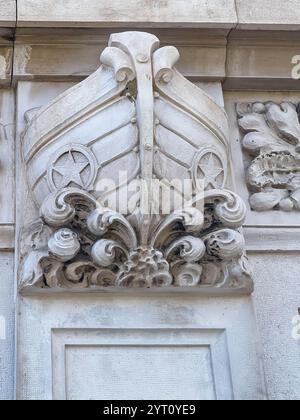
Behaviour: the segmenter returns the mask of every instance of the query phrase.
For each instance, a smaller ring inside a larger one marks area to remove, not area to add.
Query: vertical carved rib
[[[115,34],[111,36],[109,46],[120,48],[130,55],[135,67],[137,84],[137,117],[140,140],[141,176],[147,186],[147,192],[143,187],[142,191],[141,204],[142,219],[141,238],[142,245],[146,245],[148,240],[151,216],[144,209],[150,209],[152,200],[151,193],[151,189],[153,174],[154,122],[154,108],[153,85],[152,56],[153,52],[159,47],[159,40],[153,35],[146,33],[127,32],[126,34]]]

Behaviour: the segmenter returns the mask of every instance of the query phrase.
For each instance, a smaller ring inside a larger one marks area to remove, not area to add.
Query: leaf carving
[[[265,103],[241,104],[236,107],[239,118],[239,125],[244,136],[242,140],[243,148],[250,158],[250,163],[246,171],[246,178],[251,195],[249,201],[252,209],[260,212],[273,210],[290,211],[299,211],[299,206],[295,199],[300,189],[300,160],[299,156],[300,126],[298,111],[299,107],[293,103],[285,102],[278,104],[271,102]]]

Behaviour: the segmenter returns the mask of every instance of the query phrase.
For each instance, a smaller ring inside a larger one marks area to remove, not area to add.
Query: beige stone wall
[[[178,68],[185,76],[212,95],[221,105],[225,98],[225,107],[230,119],[231,146],[235,189],[248,201],[248,193],[245,183],[245,177],[235,105],[239,102],[248,101],[300,102],[300,80],[292,79],[293,57],[300,54],[300,2],[296,0],[191,0],[129,0],[125,2],[116,0],[18,0],[18,9],[14,0],[0,0],[0,264],[1,278],[0,315],[6,318],[6,340],[0,340],[0,399],[13,399],[15,357],[13,357],[15,303],[17,299],[14,254],[19,232],[15,235],[16,213],[19,220],[23,218],[23,209],[18,205],[19,191],[16,195],[16,178],[20,179],[22,160],[20,153],[20,139],[24,124],[24,113],[34,107],[44,105],[57,95],[87,77],[98,68],[100,54],[105,47],[110,33],[126,30],[147,30],[157,35],[164,45],[176,45],[181,53],[181,61]],[[291,338],[293,318],[300,308],[298,265],[300,246],[300,230],[299,215],[282,215],[278,219],[274,214],[256,215],[249,208],[247,222],[244,230],[248,252],[253,268],[256,287],[253,297],[261,343],[268,398],[274,399],[300,399],[299,342]],[[44,392],[36,391],[36,396],[51,396],[51,383],[46,383]],[[188,299],[181,306],[183,313],[189,313],[185,319],[194,319],[189,312]],[[19,389],[18,397],[30,398],[30,389]],[[21,175],[24,189],[26,195],[26,180]],[[75,328],[79,325],[73,320],[70,324]],[[62,312],[64,305],[60,299],[59,307]],[[30,352],[30,343],[26,342],[26,350]],[[37,302],[39,313],[44,312]],[[25,302],[25,312],[30,310]],[[198,304],[193,301],[192,306],[196,308]],[[109,316],[108,308],[104,318]],[[72,306],[72,297],[68,304]]]

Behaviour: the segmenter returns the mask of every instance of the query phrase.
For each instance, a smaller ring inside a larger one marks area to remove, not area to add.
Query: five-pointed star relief
[[[211,153],[208,160],[204,163],[200,164],[199,167],[203,173],[204,175],[203,180],[204,178],[205,185],[205,189],[210,185],[214,188],[218,188],[218,182],[217,180],[218,176],[225,170],[221,167],[216,167],[216,165],[215,158],[213,153]]]
[[[66,161],[63,165],[53,166],[53,170],[60,174],[62,177],[60,184],[60,189],[69,186],[72,182],[81,187],[84,188],[83,182],[81,176],[81,174],[85,168],[89,165],[89,162],[76,162],[71,149],[68,153],[68,157]]]

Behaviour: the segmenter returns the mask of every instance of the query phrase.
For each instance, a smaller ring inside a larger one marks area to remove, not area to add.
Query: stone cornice
[[[5,27],[3,28],[10,27],[15,27],[16,25],[16,15],[17,17],[16,10],[16,0],[0,0],[0,27]]]
[[[29,0],[0,0],[0,27],[56,27],[87,28],[120,27],[129,26],[149,28],[169,27],[178,28],[215,28],[230,30],[234,29],[251,30],[279,30],[288,31],[300,29],[300,4],[298,0],[286,0],[282,8],[282,0],[253,0],[249,2],[242,0],[210,0],[203,2],[199,0],[176,0],[147,2],[147,8],[145,0],[129,0],[125,2],[118,0],[109,1],[103,0]]]
[[[299,55],[300,6],[299,0],[287,0],[282,8],[282,0],[271,0],[246,2],[242,0],[208,0],[199,8],[200,0],[185,1],[181,0],[164,1],[158,0],[145,4],[144,0],[131,0],[127,2],[96,0],[56,0],[54,8],[52,0],[19,0],[17,9],[15,0],[0,0],[0,63],[1,69],[0,86],[7,86],[22,80],[47,80],[79,82],[95,71],[99,63],[98,57],[107,43],[108,34],[114,31],[139,30],[151,31],[162,40],[162,45],[175,45],[179,48],[182,59],[178,69],[186,77],[194,82],[222,81],[225,90],[300,90],[300,81],[292,79],[292,57]],[[105,2],[105,7],[101,7],[101,2]]]
[[[118,27],[126,25],[130,26],[157,27],[198,27],[223,28],[230,29],[236,26],[237,20],[235,0],[211,0],[207,1],[191,0],[187,2],[183,0],[161,1],[129,0],[125,2],[118,0],[78,0],[18,0],[18,27],[30,27],[34,26],[41,27]]]
[[[247,253],[278,253],[295,252],[299,253],[300,249],[300,227],[270,227],[244,227],[243,231],[245,236]]]

